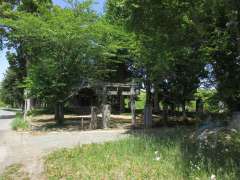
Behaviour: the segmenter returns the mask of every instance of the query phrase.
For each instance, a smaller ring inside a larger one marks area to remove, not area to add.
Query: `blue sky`
[[[1,82],[4,76],[4,74],[8,66],[8,63],[5,56],[6,56],[6,49],[5,49],[1,51],[0,52],[0,82]],[[97,11],[98,13],[102,13],[104,9],[104,5],[106,0],[95,0],[95,2],[93,6],[93,9]],[[62,0],[52,0],[54,4],[56,4],[62,7],[66,7],[67,5],[66,1]],[[79,0],[81,1],[83,0]]]

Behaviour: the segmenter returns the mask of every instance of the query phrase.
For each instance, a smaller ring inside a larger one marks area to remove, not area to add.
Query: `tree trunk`
[[[150,105],[151,103],[151,85],[149,80],[147,80],[146,83],[146,102],[145,103]]]
[[[152,126],[152,110],[151,95],[151,87],[150,82],[148,79],[146,82],[146,100],[144,110],[144,127],[147,128],[151,128]]]
[[[111,118],[111,106],[109,105],[103,105],[102,110],[102,128],[104,129],[108,128],[108,124]]]
[[[186,115],[186,103],[187,102],[183,101],[182,106],[182,116],[185,121],[186,119],[187,116]]]
[[[135,101],[135,90],[133,85],[131,88],[130,95],[131,93],[130,102],[131,114],[132,126],[133,128],[136,127],[136,117],[135,110],[136,112]]]
[[[63,104],[64,103],[57,103],[55,106],[55,121],[58,123],[56,124],[62,125],[64,120]]]
[[[240,29],[239,31],[240,27],[240,10],[236,11],[238,12],[237,15],[237,23],[236,32],[237,36],[236,34],[237,40],[237,52],[238,50],[237,54],[239,59],[240,57]],[[240,6],[240,3],[237,5]],[[238,9],[240,8],[239,6]]]
[[[33,99],[29,98],[25,99],[24,115],[24,119],[26,119],[28,112],[32,110],[33,108]]]
[[[136,127],[136,114],[135,110],[136,112],[135,101],[132,101],[131,104],[131,115],[132,123],[132,127]]]
[[[155,113],[159,113],[160,112],[160,108],[159,101],[160,103],[159,99],[159,95],[157,91],[155,91],[153,100],[154,102],[153,112]]]
[[[147,128],[152,128],[152,106],[150,104],[146,104],[144,110],[144,127]]]
[[[164,101],[163,103],[163,120],[165,122],[163,122],[165,126],[167,124],[168,118],[168,106]]]
[[[171,114],[174,115],[175,113],[175,111],[176,107],[174,103],[171,103]]]
[[[124,107],[125,103],[124,105],[124,95],[123,97],[121,90],[120,92],[120,113],[124,113],[125,108]]]

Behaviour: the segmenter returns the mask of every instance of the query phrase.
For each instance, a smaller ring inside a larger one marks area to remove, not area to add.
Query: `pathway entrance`
[[[127,130],[108,130],[90,131],[80,132],[76,131],[70,132],[53,132],[41,134],[25,133],[15,132],[10,129],[10,124],[15,113],[2,110],[0,110],[0,175],[7,166],[17,163],[24,164],[24,170],[30,175],[31,179],[45,179],[42,177],[43,167],[42,157],[50,152],[60,148],[69,148],[78,145],[94,143],[102,143],[108,141],[117,140],[128,136]]]

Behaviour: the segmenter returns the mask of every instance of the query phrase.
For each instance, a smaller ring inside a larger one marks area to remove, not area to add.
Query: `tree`
[[[84,2],[71,8],[65,9],[55,6],[50,11],[40,10],[41,16],[28,13],[21,13],[17,19],[9,20],[2,20],[2,24],[14,31],[10,37],[22,39],[26,48],[25,50],[31,62],[28,66],[28,75],[26,81],[26,87],[30,92],[30,96],[34,97],[43,101],[50,105],[55,106],[55,119],[61,124],[63,120],[63,106],[68,97],[85,82],[93,81],[105,76],[111,69],[105,69],[107,64],[111,61],[109,54],[116,51],[122,44],[126,45],[121,47],[123,48],[127,45],[123,41],[127,39],[121,31],[113,26],[109,25],[103,20],[98,17],[90,8],[91,4]]]
[[[5,75],[4,80],[1,84],[1,91],[0,98],[4,103],[5,104],[10,105],[13,107],[20,107],[22,106],[22,102],[23,100],[21,88],[19,88],[20,85],[17,78],[16,71],[15,71],[12,69],[8,69],[8,70]]]
[[[171,101],[175,101],[172,103],[179,103],[183,104],[193,96],[199,85],[200,79],[203,73],[205,62],[200,59],[202,58],[198,55],[201,43],[201,37],[195,21],[195,15],[199,10],[198,6],[200,1],[194,1],[194,2],[186,0],[178,1],[171,1],[167,0],[159,1],[154,0],[146,2],[142,1],[124,0],[109,0],[107,3],[107,17],[111,22],[125,26],[126,30],[132,31],[136,34],[138,42],[138,55],[134,64],[142,71],[141,77],[145,85],[146,91],[146,107],[152,104],[152,95],[151,90],[154,87],[156,93],[163,93],[161,96],[165,104]],[[191,68],[192,63],[197,66],[195,69]]]
[[[208,20],[208,23],[201,23],[201,27],[204,31],[204,37],[205,41],[202,45],[202,48],[205,54],[213,68],[213,73],[215,80],[215,85],[218,91],[218,95],[228,106],[230,111],[240,111],[240,87],[238,82],[240,81],[240,32],[239,34],[240,26],[239,24],[240,20],[240,2],[235,0],[219,1],[213,1],[206,2],[204,12],[209,14],[204,16],[200,22]]]
[[[2,98],[8,101],[7,103],[16,105],[19,107],[24,107],[24,81],[27,75],[27,65],[30,59],[30,53],[26,48],[25,43],[22,37],[14,36],[15,31],[14,27],[10,30],[2,24],[0,27],[0,49],[5,48],[9,49],[7,59],[9,63],[9,67],[3,83],[3,91],[8,92],[8,98]],[[19,14],[27,12],[27,13],[36,14],[40,15],[40,9],[49,9],[51,6],[51,0],[42,0],[38,1],[30,0],[10,0],[12,1],[5,0],[0,1],[0,17],[6,20],[13,20],[18,18]],[[8,79],[16,79],[12,81]],[[13,90],[15,91],[10,91]]]

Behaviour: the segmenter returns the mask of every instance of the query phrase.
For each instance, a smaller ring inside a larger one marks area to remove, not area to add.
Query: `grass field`
[[[144,134],[136,134],[126,139],[115,142],[111,142],[103,144],[98,144],[86,145],[72,149],[64,149],[53,153],[46,157],[45,164],[45,170],[46,176],[50,179],[104,179],[108,180],[111,179],[115,180],[122,179],[143,179],[176,180],[209,180],[212,175],[214,174],[222,180],[232,180],[236,179],[237,168],[232,168],[223,170],[211,168],[211,165],[208,164],[208,168],[205,167],[206,164],[202,164],[201,161],[195,162],[184,158],[183,154],[187,154],[187,148],[183,148],[183,137],[187,134],[188,130],[170,129],[172,130],[164,130],[159,133],[154,135]]]

